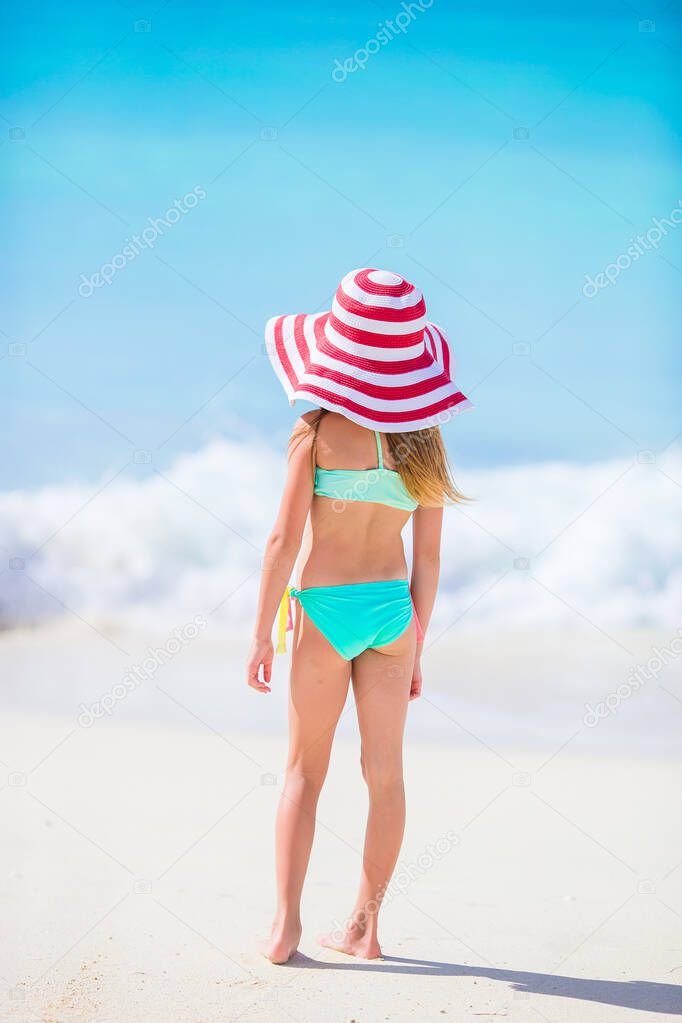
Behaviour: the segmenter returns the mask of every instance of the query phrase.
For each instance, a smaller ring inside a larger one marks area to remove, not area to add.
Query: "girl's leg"
[[[353,662],[353,680],[362,744],[361,763],[369,794],[369,808],[360,884],[356,902],[343,934],[334,933],[320,936],[320,944],[363,958],[375,958],[381,955],[377,934],[378,911],[398,858],[404,830],[405,806],[402,759],[403,737],[415,652],[415,630],[412,624],[398,640],[381,650],[367,650]]]
[[[289,698],[289,749],[285,783],[278,810],[276,825],[276,861],[277,907],[270,938],[262,947],[264,954],[274,963],[284,963],[296,950],[301,934],[300,899],[313,839],[318,798],[326,775],[334,732],[348,693],[351,665],[340,656],[299,607],[294,637]]]

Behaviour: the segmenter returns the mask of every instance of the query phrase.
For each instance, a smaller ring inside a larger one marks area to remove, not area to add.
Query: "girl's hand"
[[[420,646],[418,648],[415,657],[409,696],[409,701],[416,699],[421,695],[422,689],[421,650]]]
[[[270,684],[272,665],[274,654],[273,644],[270,638],[259,640],[254,638],[247,661],[247,684],[259,692],[267,693],[271,692]],[[262,665],[262,680],[258,675]]]

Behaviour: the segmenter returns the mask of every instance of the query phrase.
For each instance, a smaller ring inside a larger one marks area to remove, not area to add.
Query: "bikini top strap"
[[[378,431],[374,431],[377,449],[378,465],[379,470],[384,468],[383,459],[381,436]]]

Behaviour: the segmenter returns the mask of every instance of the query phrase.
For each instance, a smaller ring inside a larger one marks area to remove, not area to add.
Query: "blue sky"
[[[331,74],[402,10],[401,3],[191,4],[175,0],[153,7],[112,0],[95,6],[80,2],[15,5],[4,13],[0,214],[10,242],[3,247],[0,381],[13,441],[2,452],[3,489],[72,480],[95,480],[143,448],[159,466],[221,434],[281,441],[293,416],[262,352],[261,326],[272,313],[324,309],[341,275],[355,266],[380,266],[402,273],[423,288],[431,318],[445,327],[459,356],[459,383],[478,408],[447,428],[454,461],[474,466],[551,460],[587,461],[663,447],[681,430],[679,320],[682,231],[675,228],[592,299],[581,294],[586,274],[594,276],[626,251],[632,238],[678,207],[682,42],[675,4],[541,3],[456,5],[436,0],[341,83]],[[80,297],[78,284],[122,251],[127,240],[198,185],[207,196],[91,296]]]

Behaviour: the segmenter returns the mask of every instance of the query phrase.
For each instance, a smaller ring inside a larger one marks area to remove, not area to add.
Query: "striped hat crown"
[[[454,385],[455,360],[443,331],[427,319],[423,295],[415,286],[397,274],[383,270],[364,268],[347,273],[339,285],[330,312],[272,317],[265,327],[266,351],[292,405],[298,398],[343,415],[363,426],[385,432],[410,432],[440,424],[472,405]]]

